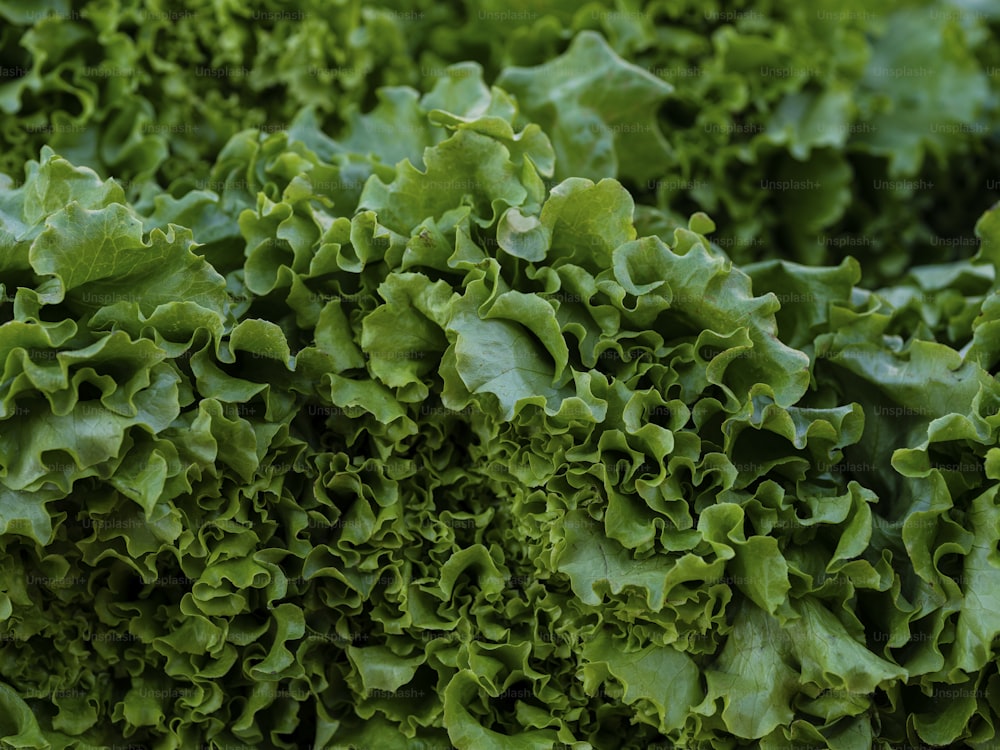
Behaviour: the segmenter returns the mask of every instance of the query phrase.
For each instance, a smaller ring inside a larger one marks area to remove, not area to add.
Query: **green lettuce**
[[[924,201],[904,186],[858,202],[857,179],[922,179],[955,158],[951,179],[978,159],[971,127],[993,122],[986,16],[927,23],[943,6],[833,8],[730,10],[681,2],[458,6],[411,2],[379,7],[351,3],[196,8],[175,16],[147,5],[53,5],[46,19],[1,2],[3,50],[18,29],[33,71],[0,88],[6,161],[20,169],[0,190],[0,741],[12,747],[523,748],[874,748],[996,745],[997,560],[1000,397],[996,327],[1000,214],[973,203],[945,221],[906,213]],[[905,256],[952,221],[978,238],[978,251]],[[920,64],[919,46],[941,58],[928,87],[889,86],[877,69]],[[905,223],[911,234],[868,254],[816,240],[848,228],[876,244]],[[202,65],[203,40],[212,40],[212,67],[252,65],[241,80],[206,81],[180,64]],[[71,117],[83,128],[72,137],[28,138],[29,124]],[[218,120],[211,137],[142,127]],[[103,71],[134,64],[144,72],[131,78],[80,73],[90,58]],[[800,191],[758,187],[758,180],[817,182]],[[274,88],[295,92],[263,121]],[[852,132],[867,121],[901,136]]]

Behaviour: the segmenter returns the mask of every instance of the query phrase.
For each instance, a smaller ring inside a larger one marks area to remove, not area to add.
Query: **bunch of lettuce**
[[[1000,709],[994,642],[1000,631],[999,387],[992,373],[1000,359],[1000,213],[986,213],[975,227],[984,245],[975,258],[914,270],[891,289],[864,290],[857,260],[819,268],[771,258],[739,268],[711,239],[716,227],[704,213],[642,233],[645,212],[622,182],[578,167],[581,157],[597,159],[627,182],[659,168],[621,134],[648,134],[650,150],[663,138],[655,123],[665,84],[618,56],[598,33],[584,32],[542,72],[508,67],[490,89],[475,62],[451,66],[425,95],[405,86],[379,89],[374,107],[349,112],[335,140],[325,133],[316,107],[303,109],[285,132],[239,131],[220,151],[203,190],[196,175],[145,186],[131,202],[122,186],[45,148],[0,195],[0,743],[19,748],[479,748],[824,748],[847,750],[922,745],[995,748]],[[577,124],[528,114],[564,74]]]
[[[29,49],[34,72],[0,90],[10,177],[0,189],[0,746],[46,750],[100,747],[507,749],[996,747],[1000,694],[994,643],[1000,632],[1000,385],[1000,213],[970,201],[945,219],[982,242],[978,251],[906,256],[940,226],[910,190],[857,199],[850,175],[879,180],[992,173],[979,152],[993,113],[986,13],[927,24],[950,6],[913,3],[871,18],[842,11],[832,42],[803,12],[759,3],[731,11],[681,2],[605,5],[283,6],[241,12],[223,1],[181,13],[135,4],[52,5],[45,19],[1,1],[0,50]],[[935,85],[919,94],[871,75],[871,66],[901,67],[923,37],[937,51]],[[873,252],[815,252],[815,235],[842,227],[897,243]],[[191,69],[210,40],[221,64],[248,65],[244,80],[224,86]],[[327,58],[367,74],[336,73],[336,88],[287,77]],[[751,184],[757,180],[820,180],[834,192],[789,191],[779,200]],[[148,65],[149,77],[103,76],[95,88],[76,72],[91,60],[102,69]],[[878,111],[878,137],[828,136],[831,121],[845,132]],[[682,59],[704,71],[683,86],[659,69]],[[281,102],[269,125],[262,108],[277,87],[297,94]],[[762,72],[806,65],[811,54],[822,73],[784,76]],[[211,135],[180,124],[218,122]],[[928,122],[955,126],[934,139]]]

